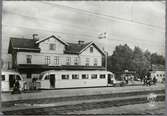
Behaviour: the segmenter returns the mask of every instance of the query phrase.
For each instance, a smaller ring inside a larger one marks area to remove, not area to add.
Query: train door
[[[15,80],[15,75],[13,74],[9,74],[9,88],[12,89],[15,83],[16,79]]]
[[[113,84],[113,78],[112,80],[113,76],[112,74],[108,74],[107,78],[108,80],[108,84]]]
[[[50,79],[50,86],[51,88],[55,88],[55,74],[50,74],[49,77],[50,75],[49,81]]]

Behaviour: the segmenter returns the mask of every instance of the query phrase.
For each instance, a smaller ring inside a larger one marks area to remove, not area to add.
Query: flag
[[[106,39],[107,38],[106,33],[105,31],[104,33],[100,33],[98,37],[100,39]]]

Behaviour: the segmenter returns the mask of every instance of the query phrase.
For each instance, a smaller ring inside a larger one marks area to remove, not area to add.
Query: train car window
[[[42,79],[44,75],[44,73],[41,73],[39,77],[39,80],[43,80]]]
[[[112,74],[108,74],[108,78],[113,78],[113,75]]]
[[[79,79],[79,75],[77,74],[72,74],[72,79]]]
[[[67,79],[65,80],[69,79],[69,75],[63,75],[61,76],[63,81],[64,80]]]
[[[1,75],[2,79],[2,81],[5,81],[5,75]]]
[[[82,74],[82,79],[88,79],[89,77],[89,75],[87,74]]]
[[[21,80],[21,77],[18,75],[16,75],[16,80]]]
[[[93,79],[97,79],[97,74],[91,74],[91,78]]]
[[[46,75],[44,79],[45,80],[49,80],[49,75]]]
[[[105,79],[105,74],[100,74],[100,79]]]

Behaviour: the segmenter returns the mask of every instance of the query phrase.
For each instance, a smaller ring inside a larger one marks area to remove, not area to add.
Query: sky
[[[163,55],[165,54],[165,6],[164,2],[156,1],[93,1],[3,1],[2,20],[2,58],[9,59],[7,52],[9,43],[9,37],[21,37],[28,38],[32,39],[32,34],[37,33],[40,39],[48,37],[51,35],[55,35],[60,36],[62,40],[69,42],[76,42],[79,40],[84,40],[85,42],[94,41],[100,48],[104,48],[111,55],[117,45],[124,44],[129,45],[132,49],[136,46],[138,46],[144,50],[148,50],[153,53],[154,52]],[[107,39],[99,39],[99,34],[103,33],[106,32]]]

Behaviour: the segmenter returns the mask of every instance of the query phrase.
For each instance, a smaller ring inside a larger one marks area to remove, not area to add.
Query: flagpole
[[[107,60],[108,55],[107,50],[105,51],[104,49],[105,57],[105,67],[106,69],[105,70],[107,71],[107,64],[108,60],[107,62],[108,58]],[[103,35],[103,33],[101,33],[99,39],[107,39],[106,35],[106,31]],[[101,37],[101,35],[102,35],[102,36]],[[104,48],[104,47],[103,46],[103,48]]]

